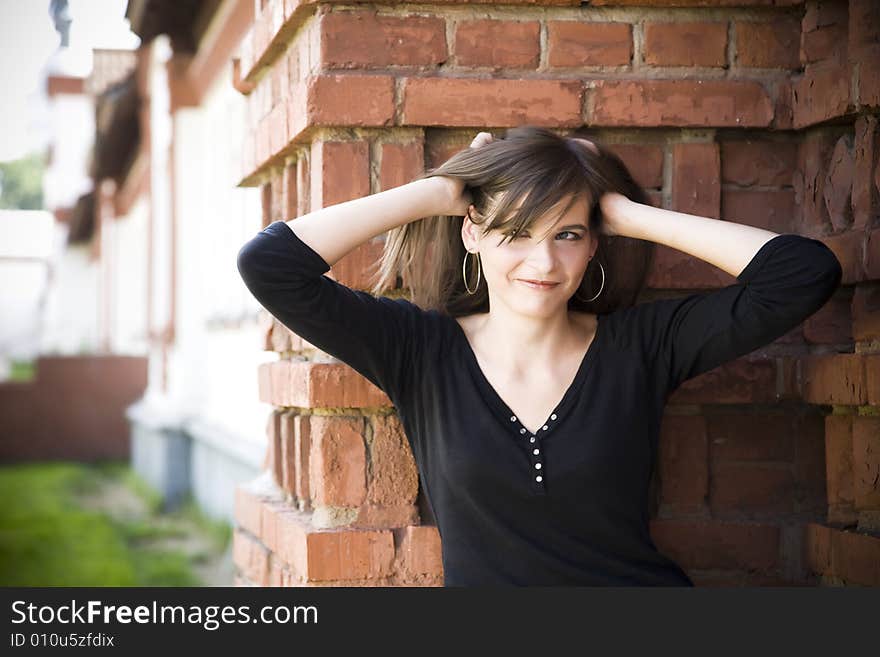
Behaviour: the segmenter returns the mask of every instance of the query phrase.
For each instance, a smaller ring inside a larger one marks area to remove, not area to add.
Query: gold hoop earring
[[[605,273],[604,268],[601,263],[597,261],[599,265],[602,275],[602,282],[599,290],[593,298],[589,299],[584,299],[578,296],[576,291],[573,296],[579,300],[586,303],[591,302],[596,299],[604,288],[605,280]]]
[[[481,267],[478,253],[476,258],[477,264],[478,273],[477,282],[473,291],[472,292],[467,283],[466,266],[467,259],[468,255],[472,253],[467,249],[463,261],[462,270],[463,282],[468,294],[472,295],[476,292],[478,288],[480,283],[481,273]]]

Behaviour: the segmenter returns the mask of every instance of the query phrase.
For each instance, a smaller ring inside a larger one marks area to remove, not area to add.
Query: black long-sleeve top
[[[294,332],[352,367],[389,395],[401,420],[440,533],[445,586],[500,585],[694,585],[680,566],[657,550],[649,534],[649,488],[666,397],[682,382],[750,352],[789,332],[824,305],[841,282],[840,262],[823,242],[795,234],[780,234],[763,245],[731,286],[673,299],[656,300],[598,315],[597,331],[569,388],[535,435],[528,431],[487,381],[461,327],[450,315],[434,310],[427,311],[405,299],[393,299],[354,290],[324,276],[331,266],[283,221],[267,226],[241,248],[236,264],[245,283],[260,304]]]

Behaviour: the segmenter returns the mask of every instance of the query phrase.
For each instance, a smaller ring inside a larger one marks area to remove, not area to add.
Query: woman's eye
[[[572,231],[562,231],[556,236],[569,234],[575,237],[566,238],[562,241],[576,241],[582,239],[579,233]],[[528,234],[525,232],[520,232],[519,234],[515,234],[513,231],[509,231],[503,234],[511,237],[512,239],[516,239],[520,237],[528,237]]]

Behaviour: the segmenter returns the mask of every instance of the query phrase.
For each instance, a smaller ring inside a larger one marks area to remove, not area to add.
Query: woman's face
[[[462,228],[462,238],[469,251],[479,251],[482,273],[488,287],[491,307],[495,308],[499,302],[517,313],[537,318],[548,318],[567,306],[567,302],[579,287],[586,269],[598,245],[588,227],[589,205],[585,196],[581,195],[561,218],[559,214],[571,197],[565,198],[552,210],[529,229],[525,229],[510,241],[499,244],[505,235],[500,229],[494,229],[483,236],[481,227],[465,216]],[[553,284],[544,286],[531,284],[526,281],[545,281]],[[473,273],[467,283],[472,287],[477,279]]]

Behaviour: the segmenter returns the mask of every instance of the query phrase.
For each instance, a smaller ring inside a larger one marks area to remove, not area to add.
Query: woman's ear
[[[470,204],[466,214],[463,219],[462,226],[462,239],[466,249],[469,251],[475,251],[478,246],[478,236],[477,234],[479,227],[471,221],[470,217],[477,212],[474,205]]]

